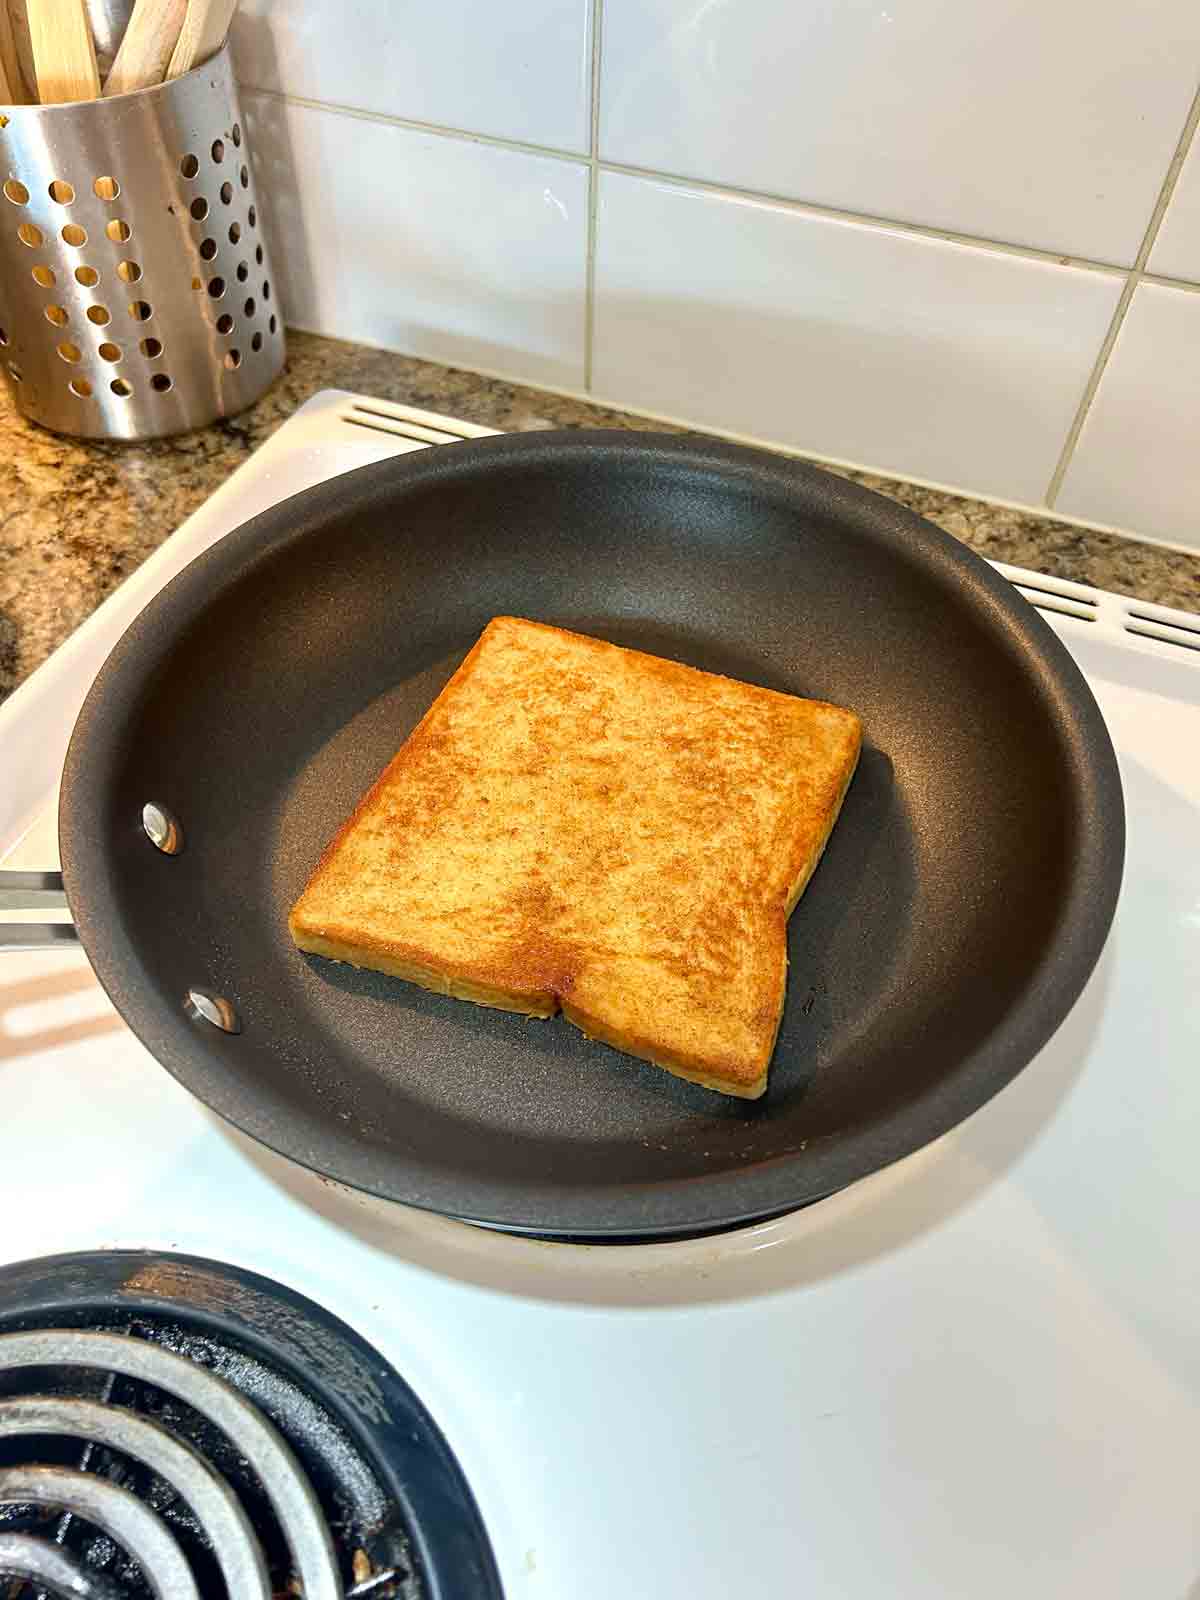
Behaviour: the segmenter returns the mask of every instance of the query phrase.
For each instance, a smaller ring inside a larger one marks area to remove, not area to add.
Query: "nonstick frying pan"
[[[246,1133],[312,1169],[387,1198],[506,1228],[571,1238],[653,1238],[725,1227],[798,1207],[910,1153],[976,1110],[1031,1060],[1079,995],[1111,923],[1123,865],[1123,804],[1114,753],[1096,704],[1063,645],[1009,585],[967,549],[897,505],[804,464],[712,442],[609,432],[512,436],[434,449],[364,468],[297,495],[232,533],[168,584],[123,637],[96,681],[75,728],[64,775],[59,831],[67,896],[88,956],[125,1020],[179,1081]],[[865,754],[824,859],[790,924],[788,1002],[766,1097],[732,1102],[587,1040],[560,1018],[533,1023],[295,952],[285,916],[327,840],[433,699],[491,615],[524,614],[782,690],[848,704],[864,718]],[[185,848],[172,855],[155,848],[141,823],[147,802],[177,820]]]

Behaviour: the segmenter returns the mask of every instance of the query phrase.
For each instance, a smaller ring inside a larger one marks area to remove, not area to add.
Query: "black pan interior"
[[[68,758],[61,831],[68,892],[89,954],[123,1014],[169,1069],[223,1116],[295,1160],[384,1196],[504,1226],[573,1236],[652,1235],[725,1225],[805,1203],[909,1152],[974,1110],[1027,1062],[1070,1007],[1100,950],[1119,888],[1124,828],[1115,759],[1096,706],[1066,652],[1041,620],[982,561],[897,506],[806,466],[722,445],[610,434],[515,437],[423,452],[339,478],[263,514],[184,571],[129,631],[87,701]],[[490,617],[506,611],[552,622],[762,684],[855,707],[866,727],[863,761],[824,859],[790,925],[790,992],[768,1093],[758,1104],[727,1100],[585,1039],[561,1019],[530,1023],[296,953],[284,916],[329,836],[418,719]],[[243,1022],[236,1037],[187,1019],[180,998],[195,985],[229,997]],[[183,825],[187,848],[170,858],[150,847],[138,822],[146,800],[167,804]]]

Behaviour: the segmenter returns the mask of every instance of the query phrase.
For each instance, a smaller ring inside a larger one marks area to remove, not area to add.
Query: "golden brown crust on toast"
[[[753,1098],[762,1093],[783,1007],[786,977],[786,923],[823,851],[857,762],[861,735],[857,716],[841,708],[767,690],[539,623],[498,616],[322,855],[288,922],[299,948],[401,977],[442,993],[543,1017],[559,1009],[588,1034],[723,1093]]]

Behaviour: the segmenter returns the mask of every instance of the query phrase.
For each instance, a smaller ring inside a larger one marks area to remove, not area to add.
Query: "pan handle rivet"
[[[184,1010],[193,1021],[207,1023],[227,1033],[236,1034],[241,1032],[241,1023],[231,1003],[227,1000],[200,989],[190,988],[184,998]]]
[[[183,831],[178,821],[166,807],[154,802],[147,802],[142,809],[142,826],[148,838],[161,852],[170,855],[178,854],[183,848]]]

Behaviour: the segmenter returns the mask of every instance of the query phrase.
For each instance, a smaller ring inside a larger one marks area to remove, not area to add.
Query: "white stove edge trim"
[[[370,460],[497,434],[499,430],[393,402],[333,389],[312,396],[182,524],[0,707],[0,744],[9,778],[0,800],[0,859],[11,850],[35,822],[59,776],[70,733],[92,681],[115,644],[152,597],[197,556],[246,519],[316,481],[347,471],[340,454],[340,430],[346,426],[379,439]],[[992,565],[1067,637],[1103,637],[1120,648],[1175,660],[1200,671],[1200,616],[995,561]],[[287,458],[304,449],[335,453],[327,471],[301,473],[304,482],[288,481]]]

